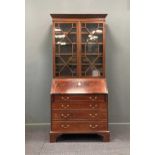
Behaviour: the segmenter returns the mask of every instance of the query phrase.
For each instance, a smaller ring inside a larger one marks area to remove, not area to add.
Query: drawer
[[[52,113],[52,120],[67,120],[65,121],[70,120],[102,120],[107,121],[107,114],[106,110],[53,110]]]
[[[105,95],[54,95],[53,98],[54,98],[54,102],[57,101],[63,101],[76,100],[80,100],[84,101],[82,100],[95,101],[105,101]]]
[[[97,102],[83,101],[57,101],[53,103],[52,104],[52,109],[105,109],[107,108],[107,104],[104,102],[99,102],[101,101]]]
[[[52,124],[52,129],[50,130],[55,131],[60,131],[73,132],[77,132],[79,133],[81,131],[85,131],[89,132],[94,131],[98,131],[107,130],[108,128],[107,122],[99,121],[74,121],[75,122],[70,121],[66,122],[60,121],[53,121]]]

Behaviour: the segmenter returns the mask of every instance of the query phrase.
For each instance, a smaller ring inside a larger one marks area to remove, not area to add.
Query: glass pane
[[[96,23],[86,23],[86,28],[90,29],[88,30],[91,31],[92,31],[98,28],[98,24]]]
[[[64,24],[58,24],[60,25],[60,29],[65,32],[65,31],[68,32],[71,28],[72,30],[72,24],[70,23],[64,23],[66,24],[62,23]]]
[[[81,32],[82,48],[82,60],[81,58],[82,66],[82,76],[102,76],[103,74],[103,43],[102,45],[103,39],[103,24],[101,23],[82,23],[81,26]]]
[[[72,45],[74,44],[70,45],[66,45],[62,46],[60,45],[56,45],[56,54],[59,55],[63,54],[70,55],[76,55],[77,49],[77,48],[76,44]]]
[[[56,56],[56,75],[61,76],[76,76],[77,68],[76,69],[77,64],[77,60],[76,57],[67,55],[62,55],[60,56]]]
[[[56,76],[76,76],[77,74],[77,43],[76,45],[77,40],[77,36],[76,31],[77,33],[76,23],[56,23],[55,26],[55,50],[56,56],[55,60],[56,70]]]

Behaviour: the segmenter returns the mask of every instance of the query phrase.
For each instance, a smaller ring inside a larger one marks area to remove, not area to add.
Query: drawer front
[[[105,109],[107,108],[107,104],[104,102],[98,102],[82,101],[57,101],[53,103],[52,104],[52,108],[55,109]]]
[[[93,101],[105,101],[105,95],[54,95],[53,99],[54,97],[54,102],[57,101],[64,101],[75,100],[78,101],[76,100],[80,100],[84,101],[82,100]]]
[[[106,110],[53,110],[52,113],[52,120],[65,120],[63,121],[67,120],[65,121],[70,120],[102,120],[107,121],[107,114]]]
[[[87,132],[90,131],[90,132],[92,131],[96,131],[107,130],[108,128],[107,122],[97,121],[89,121],[91,122],[85,121],[82,122],[78,121],[74,122],[68,121],[69,122],[57,121],[53,121],[52,124],[52,131],[63,131],[72,132],[87,131]]]

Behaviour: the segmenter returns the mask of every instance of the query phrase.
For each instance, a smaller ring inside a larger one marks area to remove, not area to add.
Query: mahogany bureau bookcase
[[[53,76],[51,88],[51,121],[50,142],[56,142],[59,135],[66,134],[96,134],[100,135],[103,139],[103,141],[108,142],[110,139],[110,132],[108,128],[108,92],[105,74],[105,25],[106,27],[105,19],[108,14],[51,14],[52,20],[52,44],[53,60]]]

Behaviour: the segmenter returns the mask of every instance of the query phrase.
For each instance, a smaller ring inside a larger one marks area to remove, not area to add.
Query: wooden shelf
[[[77,44],[77,42],[73,42],[71,43],[67,43],[64,45],[62,45],[55,43],[55,45],[65,46],[68,45]]]
[[[72,74],[76,75],[76,71],[72,71]],[[56,70],[56,74],[60,74],[59,73],[61,74],[61,72],[57,72]],[[72,76],[71,74],[70,76]],[[66,74],[66,76],[67,76],[67,75]]]
[[[86,65],[91,66],[90,63],[82,63],[82,67],[84,65],[88,66]],[[94,66],[98,66],[103,65],[102,63],[95,63]]]
[[[83,71],[80,73],[85,74],[85,72]],[[102,74],[102,72],[99,73]]]
[[[88,34],[88,35],[92,33],[86,32],[81,32],[81,34]]]
[[[92,33],[86,32],[81,32],[81,34],[88,34],[88,35]],[[102,35],[103,33],[98,34],[96,33],[92,35]]]
[[[56,35],[63,34],[67,35],[70,34],[77,34],[77,32],[67,32],[61,31],[59,32],[55,32]]]
[[[93,56],[97,56],[95,55],[102,57],[104,55],[101,53],[88,53],[84,54],[84,52],[82,52],[82,56],[88,56],[86,55],[91,56],[92,55]]]
[[[60,66],[66,65],[63,63],[58,63],[55,65]],[[71,63],[67,64],[67,66],[74,65],[78,65],[75,63]]]
[[[90,43],[86,42],[82,42],[82,44],[94,44],[99,45],[97,44],[102,45],[104,44],[101,42]]]
[[[57,54],[56,52],[56,56],[78,56],[74,53],[65,53]]]

